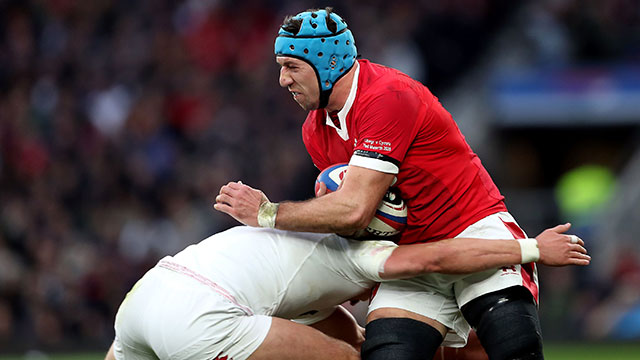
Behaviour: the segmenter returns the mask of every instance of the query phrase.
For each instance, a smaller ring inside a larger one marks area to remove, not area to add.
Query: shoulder
[[[422,83],[395,69],[365,60],[361,60],[360,65],[361,70],[358,87],[360,92],[358,101],[362,103],[379,102],[404,102],[413,99],[419,100],[423,103],[428,103],[433,99],[433,95],[429,91]]]

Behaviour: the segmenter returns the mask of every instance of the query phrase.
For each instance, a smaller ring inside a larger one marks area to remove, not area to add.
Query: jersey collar
[[[355,68],[356,67],[350,91],[344,106],[337,114],[340,124],[340,128],[337,128],[333,123],[328,114],[325,111],[326,121],[326,125],[334,128],[340,137],[344,140],[348,140],[349,138],[348,131],[346,123],[346,118],[352,106],[356,96],[358,84],[359,74],[359,64],[357,60],[355,64]]]

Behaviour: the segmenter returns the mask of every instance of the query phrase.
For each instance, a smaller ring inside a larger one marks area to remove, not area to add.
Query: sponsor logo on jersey
[[[518,273],[515,265],[511,265],[509,266],[501,267],[502,273],[502,275],[516,274]]]

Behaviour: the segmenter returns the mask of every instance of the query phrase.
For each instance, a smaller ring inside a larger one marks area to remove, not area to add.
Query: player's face
[[[290,57],[282,56],[277,56],[276,61],[281,66],[279,80],[281,86],[287,88],[292,95],[294,99],[303,109],[308,111],[317,109],[319,106],[319,87],[317,78],[312,66],[302,60]]]

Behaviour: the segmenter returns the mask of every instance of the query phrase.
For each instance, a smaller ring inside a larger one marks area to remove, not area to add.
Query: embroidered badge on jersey
[[[379,151],[390,152],[392,151],[392,146],[391,142],[382,140],[377,140],[365,139],[363,143],[363,147],[367,149],[367,150],[379,152]]]

